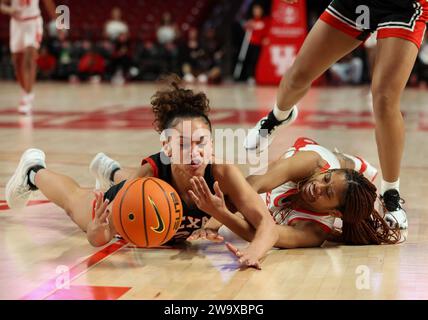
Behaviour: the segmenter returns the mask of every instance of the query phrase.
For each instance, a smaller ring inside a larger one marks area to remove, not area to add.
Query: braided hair
[[[377,191],[375,186],[363,175],[354,170],[346,169],[344,172],[348,186],[345,197],[344,203],[339,210],[343,213],[342,241],[347,244],[361,245],[376,244],[394,244],[400,241],[401,235],[398,228],[394,229],[390,228],[374,207],[377,196]]]
[[[338,209],[342,214],[342,231],[338,241],[342,242],[349,245],[390,244],[394,244],[400,241],[401,235],[399,228],[394,229],[390,228],[375,208],[375,204],[377,197],[377,189],[363,174],[351,169],[333,169],[328,172],[340,172],[344,174],[347,184],[347,188],[341,205]],[[298,184],[298,189],[313,177],[312,176],[302,180]]]

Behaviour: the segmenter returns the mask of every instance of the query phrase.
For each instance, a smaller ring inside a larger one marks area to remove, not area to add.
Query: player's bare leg
[[[24,67],[26,78],[26,90],[29,94],[33,92],[33,88],[36,80],[37,70],[37,62],[38,52],[36,48],[33,47],[29,47],[25,49],[24,56]]]
[[[95,197],[92,190],[80,187],[74,180],[67,176],[50,171],[46,169],[45,156],[44,151],[37,149],[29,149],[24,152],[16,169],[13,175],[8,182],[5,189],[6,200],[10,208],[20,208],[25,207],[31,197],[32,191],[39,190],[51,201],[64,209],[69,216],[82,230],[86,231],[88,223],[92,220],[92,202]]]
[[[329,67],[341,58],[359,46],[362,42],[332,27],[323,21],[319,20],[309,33],[302,46],[292,66],[282,78],[277,95],[277,105],[279,109],[283,111],[290,110],[306,93],[309,89],[313,81],[323,74]]]
[[[387,208],[387,221],[402,228],[407,228],[407,221],[405,213],[400,206],[399,185],[399,179],[401,162],[404,146],[405,135],[403,118],[400,109],[400,99],[409,77],[418,53],[418,49],[415,44],[409,41],[397,38],[378,39],[375,67],[373,75],[372,88],[374,112],[376,123],[376,127],[375,131],[379,157],[383,178],[381,188],[381,194]]]
[[[94,197],[92,190],[80,187],[77,182],[67,176],[53,172],[47,169],[41,169],[35,176],[35,185],[49,200],[65,210],[69,217],[85,232],[88,224],[91,220],[92,204]]]
[[[30,113],[32,109],[34,97],[33,88],[36,79],[37,67],[37,59],[38,53],[36,48],[32,47],[28,47],[23,51],[23,56],[21,70],[21,75],[25,94],[23,97],[18,110],[22,113]]]
[[[326,71],[332,64],[359,46],[362,42],[332,27],[323,21],[319,19],[307,36],[291,68],[286,72],[282,78],[277,95],[276,105],[266,118],[261,119],[258,123],[249,133],[245,142],[245,148],[249,150],[262,150],[266,148],[268,144],[261,145],[261,135],[271,137],[271,134],[277,126],[291,124],[297,116],[297,109],[295,106],[300,99],[307,93],[313,81]]]
[[[16,78],[22,90],[25,91],[24,74],[24,52],[19,52],[17,53],[13,53],[12,55],[12,59]]]

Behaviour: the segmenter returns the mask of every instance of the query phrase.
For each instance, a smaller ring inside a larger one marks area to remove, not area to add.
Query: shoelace
[[[401,205],[405,203],[405,200],[400,197],[399,196],[398,191],[396,194],[390,195],[386,197],[380,196],[379,197],[384,208],[388,211],[395,211],[403,208],[402,207]]]
[[[277,120],[272,113],[271,111],[266,118],[261,120],[260,129],[258,130],[267,130],[268,135],[278,126],[285,121],[289,119],[292,115],[292,113],[291,112],[290,116],[285,119],[281,121]]]

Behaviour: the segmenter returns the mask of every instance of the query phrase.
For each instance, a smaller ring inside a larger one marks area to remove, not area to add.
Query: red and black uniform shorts
[[[372,32],[377,31],[377,39],[392,37],[404,39],[413,42],[419,49],[423,40],[428,18],[428,0],[363,0],[359,1],[355,0],[333,0],[321,16],[320,19],[333,27],[342,31],[359,40],[364,41],[369,37]],[[364,12],[369,14],[363,18]]]

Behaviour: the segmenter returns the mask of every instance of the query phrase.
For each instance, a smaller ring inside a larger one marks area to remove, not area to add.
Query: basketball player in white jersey
[[[402,240],[399,228],[391,228],[383,219],[374,207],[374,203],[377,197],[376,188],[372,183],[377,174],[377,170],[362,158],[330,150],[318,144],[313,139],[301,137],[277,161],[270,163],[265,174],[249,176],[247,180],[260,195],[265,193],[266,204],[277,226],[279,238],[275,246],[281,248],[317,247],[322,245],[325,240],[340,242],[350,245],[393,244]],[[201,210],[211,207],[220,207],[225,205],[225,201],[220,192],[212,194],[196,186],[194,198],[195,202]],[[207,239],[218,243],[225,239],[217,232],[221,225],[216,220],[210,219],[203,228],[195,231],[187,240]],[[252,239],[254,232],[245,217],[227,212],[236,224],[234,232],[248,242]],[[228,248],[240,258],[242,254],[239,250],[229,243]],[[341,228],[334,222],[339,218],[342,223]]]
[[[21,113],[27,114],[31,112],[34,98],[33,87],[35,82],[37,69],[36,61],[43,34],[43,22],[39,5],[39,0],[0,0],[0,12],[11,16],[10,23],[10,48],[15,69],[15,74],[22,91],[22,96],[17,110]],[[52,20],[56,18],[54,0],[42,0]]]
[[[407,213],[402,206],[404,202],[400,195],[400,171],[405,139],[405,130],[403,118],[400,109],[400,100],[417,57],[425,32],[428,19],[428,0],[372,0],[368,1],[346,0],[333,0],[308,34],[292,65],[283,76],[280,84],[276,103],[270,113],[264,117],[250,130],[245,143],[245,149],[260,151],[268,147],[277,127],[290,125],[298,116],[297,104],[309,90],[313,81],[323,74],[332,64],[361,45],[373,32],[377,31],[376,56],[371,85],[373,110],[375,121],[375,134],[382,175],[380,190],[380,197],[384,205],[385,220],[392,226],[398,225],[401,229],[408,229]],[[360,21],[362,17],[359,10],[363,7],[368,8],[367,24],[363,26]],[[282,0],[288,3],[294,3],[299,0]]]

